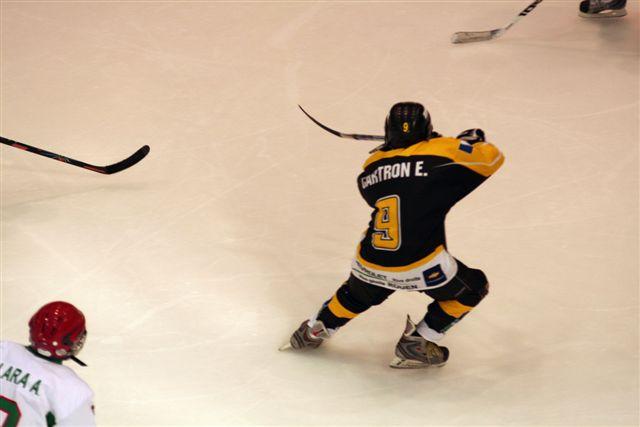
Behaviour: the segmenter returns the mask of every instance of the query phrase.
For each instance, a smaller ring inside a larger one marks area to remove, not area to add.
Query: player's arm
[[[483,129],[469,129],[460,133],[456,138],[462,141],[460,148],[456,156],[456,163],[466,167],[481,175],[486,179],[498,170],[502,165],[504,161],[504,156],[500,150],[494,145],[486,141]]]
[[[504,160],[502,153],[492,144],[485,141],[484,132],[480,129],[470,129],[459,134],[455,139],[450,137],[447,141],[448,157],[451,161],[437,168],[447,185],[442,187],[442,193],[439,197],[445,205],[451,207],[478,187],[500,168]]]
[[[93,404],[91,400],[87,400],[80,405],[73,411],[62,419],[55,419],[56,426],[85,426],[92,427],[96,425]]]

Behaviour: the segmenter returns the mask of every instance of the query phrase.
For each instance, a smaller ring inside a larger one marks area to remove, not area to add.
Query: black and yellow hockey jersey
[[[502,153],[493,145],[486,142],[470,143],[451,137],[438,137],[409,146],[408,148],[376,152],[366,160],[363,171],[358,178],[358,187],[364,199],[374,209],[369,226],[358,248],[357,260],[370,267],[380,270],[393,270],[398,267],[421,264],[446,247],[444,220],[447,213],[454,205],[477,187],[500,168],[504,160]]]

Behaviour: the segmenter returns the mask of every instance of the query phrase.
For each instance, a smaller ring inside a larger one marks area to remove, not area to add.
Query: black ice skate
[[[330,338],[330,335],[322,321],[316,320],[311,327],[308,324],[309,320],[305,320],[296,331],[292,335],[289,342],[280,347],[280,351],[292,348],[296,350],[310,349],[314,349],[320,346],[324,340]]]
[[[626,0],[583,0],[580,4],[579,11],[580,9],[579,16],[587,18],[612,18],[625,16],[627,13],[625,8],[626,4]]]
[[[449,355],[449,350],[419,336],[413,335],[416,330],[416,326],[408,316],[405,331],[396,346],[395,352],[396,356],[389,365],[393,368],[402,368],[406,369],[417,368],[424,368],[434,366],[439,367],[444,365],[448,359]]]

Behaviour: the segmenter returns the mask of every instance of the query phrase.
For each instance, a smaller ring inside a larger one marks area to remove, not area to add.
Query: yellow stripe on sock
[[[351,319],[355,318],[358,314],[350,311],[343,306],[338,300],[337,295],[334,295],[328,305],[329,310],[336,316],[340,318],[344,318]]]
[[[438,303],[445,313],[455,318],[459,318],[466,313],[470,311],[473,307],[462,304],[455,300],[448,300],[446,301],[439,301]]]

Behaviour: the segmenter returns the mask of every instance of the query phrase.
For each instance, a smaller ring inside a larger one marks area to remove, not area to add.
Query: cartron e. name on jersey
[[[424,170],[424,161],[413,162],[407,161],[390,165],[379,166],[371,173],[361,177],[361,185],[362,189],[386,180],[398,178],[405,178],[413,176],[418,177],[424,177],[428,176],[428,172]]]

